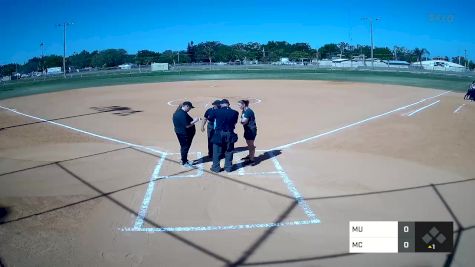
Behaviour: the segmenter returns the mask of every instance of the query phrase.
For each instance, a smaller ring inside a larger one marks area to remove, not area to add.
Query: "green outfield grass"
[[[401,72],[373,71],[343,70],[315,69],[313,70],[308,69],[284,70],[251,69],[243,70],[182,71],[124,74],[109,74],[101,76],[91,76],[67,78],[68,79],[58,78],[53,80],[39,81],[13,81],[0,84],[0,99],[65,90],[81,88],[86,88],[110,85],[180,81],[209,80],[270,79],[309,80],[323,80],[346,81],[363,82],[402,85],[449,90],[464,92],[473,78],[469,77],[451,75]]]

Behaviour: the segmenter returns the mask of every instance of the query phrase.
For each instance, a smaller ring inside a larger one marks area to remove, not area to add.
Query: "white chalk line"
[[[304,211],[309,220],[302,220],[287,222],[252,224],[244,224],[219,226],[186,226],[174,227],[152,228],[142,228],[144,219],[146,217],[156,179],[163,176],[158,176],[162,163],[158,163],[151,178],[150,183],[141,206],[140,212],[136,219],[134,226],[131,228],[120,228],[121,231],[134,232],[181,232],[204,231],[215,231],[234,230],[253,229],[274,227],[316,224],[320,223],[320,221],[297,189],[292,181],[282,167],[272,152],[267,151],[270,155],[275,167],[276,171],[272,172],[268,172],[265,174],[278,174],[297,203],[300,208]],[[254,173],[257,174],[264,174],[262,173]],[[245,173],[249,175],[251,173]],[[162,159],[166,157],[165,155]]]
[[[295,186],[293,182],[289,177],[286,172],[285,172],[273,153],[269,152],[272,160],[277,171],[278,170],[279,171],[283,181],[286,185],[289,191],[290,191],[297,203],[303,210],[309,219],[313,221],[314,220],[318,220],[318,219],[315,214],[311,209],[308,204],[301,195],[300,193]]]
[[[145,195],[139,212],[133,227],[135,229],[139,229],[143,226],[144,220],[147,214],[150,203],[153,193],[155,186],[156,181],[158,178],[159,173],[165,159],[167,155],[165,153],[158,161],[156,166],[151,176]]]
[[[179,105],[180,104],[175,104],[172,102],[182,102],[185,100],[179,99],[175,100],[172,100],[167,102],[168,105],[171,106],[175,107]]]
[[[146,146],[135,144],[117,139],[97,134],[76,128],[60,123],[52,121],[20,112],[14,109],[12,109],[2,106],[0,106],[0,108],[23,116],[48,123],[61,127],[72,130],[77,132],[96,137],[102,139],[121,144],[133,147],[138,148],[144,149],[162,155],[166,154],[166,152],[154,149]]]
[[[464,104],[460,105],[457,109],[455,109],[453,113],[454,113],[454,114],[459,112],[462,108],[462,107],[466,105]]]
[[[196,174],[184,175],[168,175],[158,176],[159,179],[166,179],[185,178],[194,178],[203,176],[204,173],[203,162],[200,160],[199,164],[196,165],[190,168],[197,170]],[[188,154],[196,154],[196,159],[201,159],[202,155],[202,152],[191,152]],[[180,153],[167,153],[168,157],[170,155],[180,155]]]
[[[177,100],[172,100],[167,102],[168,105],[174,107],[176,107],[182,102],[186,100],[182,99],[175,99]],[[248,99],[253,101],[249,104],[258,104],[262,102],[262,100],[260,99],[254,98],[250,98]],[[210,106],[213,103],[209,102],[203,105],[203,106],[205,109]],[[214,98],[217,99],[222,99],[220,98]]]
[[[297,141],[270,149],[268,150],[277,150],[286,149],[292,146],[310,141],[316,139],[320,138],[324,136],[339,132],[345,129],[353,127],[375,119],[386,116],[393,113],[403,110],[410,107],[421,103],[430,99],[436,98],[448,93],[452,92],[450,91],[446,91],[442,93],[435,96],[430,97],[422,99],[414,103],[394,109],[390,111],[377,115],[358,121],[341,127],[333,130],[329,131],[313,136]]]
[[[315,220],[300,220],[287,222],[252,224],[227,225],[221,226],[192,226],[172,227],[150,228],[120,228],[119,231],[132,232],[145,232],[149,233],[160,232],[192,232],[209,231],[244,230],[248,229],[249,230],[263,228],[281,227],[290,226],[298,226],[315,224],[319,224],[321,222],[317,219]]]
[[[434,102],[418,109],[409,113],[409,114],[406,115],[409,117],[410,117],[417,113],[426,109],[434,105],[439,103],[441,101],[439,100],[438,100]]]

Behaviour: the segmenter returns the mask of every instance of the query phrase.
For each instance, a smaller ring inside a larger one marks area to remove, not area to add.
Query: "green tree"
[[[142,65],[149,65],[153,62],[158,62],[160,57],[160,53],[148,50],[141,50],[139,51],[138,51],[135,59],[135,63]]]
[[[196,48],[196,59],[200,61],[207,61],[211,63],[215,57],[218,48],[222,45],[220,42],[214,41],[209,41],[207,42],[203,42],[197,45]]]
[[[92,57],[93,57],[92,54],[85,50],[84,50],[79,53],[75,53],[67,58],[70,65],[80,69],[88,67],[91,67]]]
[[[190,60],[190,62],[196,62],[196,48],[192,40],[191,42],[189,42],[187,46],[187,50],[186,54],[187,54]]]
[[[167,50],[160,54],[159,58],[159,62],[161,63],[165,63],[174,64],[175,62],[175,53],[171,50]]]
[[[421,68],[422,66],[422,59],[424,55],[428,55],[430,54],[428,50],[424,48],[415,48],[413,51],[413,55],[415,56],[417,60],[420,64]]]
[[[18,68],[18,64],[10,63],[12,64],[7,64],[0,67],[0,72],[1,76],[11,76],[12,74],[12,73],[16,72],[17,68]]]
[[[44,62],[45,68],[57,67],[61,67],[63,62],[63,57],[58,55],[50,55],[44,57]]]
[[[344,42],[340,42],[338,45],[338,46],[340,53],[340,58],[342,58],[343,54],[349,45],[348,43]]]
[[[30,59],[24,64],[19,68],[19,72],[22,73],[30,73],[34,71],[41,71],[41,59],[37,57],[34,57]]]
[[[389,48],[385,47],[378,47],[374,48],[374,54],[375,58],[378,58],[384,60],[389,60],[393,58],[394,57],[392,52]]]
[[[294,51],[289,55],[289,59],[293,61],[299,61],[305,58],[309,58],[311,56],[308,52],[300,51]]]
[[[244,60],[248,55],[248,51],[246,45],[242,43],[238,43],[230,46],[230,59],[227,61],[232,60]]]
[[[192,63],[190,55],[184,50],[181,51],[177,51],[173,52],[176,54],[177,61],[176,62],[180,64],[185,63]]]
[[[318,50],[320,57],[324,59],[326,58],[328,59],[337,54],[340,50],[336,44],[332,43],[328,44],[326,44],[319,48]]]
[[[216,62],[228,62],[233,60],[233,49],[229,46],[223,44],[219,44],[215,49],[215,53],[214,58]]]
[[[270,61],[276,61],[280,60],[280,58],[284,57],[288,57],[292,51],[292,45],[285,41],[269,41],[264,47]]]
[[[262,60],[263,53],[262,52],[262,46],[260,43],[256,42],[248,42],[244,47],[244,48],[246,52],[246,58],[250,59],[251,60]]]
[[[92,60],[91,62],[94,67],[114,67],[122,64],[127,62],[126,61],[131,58],[129,58],[126,51],[123,49],[108,49],[100,51],[96,54],[93,55]]]

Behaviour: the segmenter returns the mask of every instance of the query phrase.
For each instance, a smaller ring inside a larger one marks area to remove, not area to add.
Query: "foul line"
[[[144,220],[147,214],[149,205],[151,200],[155,185],[157,179],[161,168],[166,157],[166,154],[163,154],[159,160],[151,176],[142,204],[134,225],[133,229],[139,229],[143,226]]]
[[[335,133],[354,126],[359,125],[372,120],[403,110],[410,107],[421,103],[430,99],[436,98],[443,95],[448,93],[452,91],[446,91],[442,93],[435,96],[430,97],[422,99],[414,103],[394,109],[390,111],[377,115],[364,119],[354,123],[349,124],[344,126],[324,133],[313,136],[294,142],[285,145],[279,146],[268,150],[279,150],[288,148],[297,144],[303,143],[328,135]]]
[[[456,113],[460,111],[461,109],[465,104],[460,105],[456,110],[455,109],[453,113]]]
[[[8,108],[3,106],[0,106],[0,108],[23,116],[48,123],[65,128],[78,132],[95,137],[106,140],[121,144],[127,145],[132,147],[144,149],[162,155],[166,154],[166,152],[161,151],[148,147],[136,144],[131,143],[117,139],[97,134],[76,128],[60,123],[48,120],[17,111],[18,110]]]
[[[409,113],[407,116],[409,117],[412,116],[417,113],[434,105],[440,102],[440,100],[438,100],[434,102],[425,106],[414,111]]]

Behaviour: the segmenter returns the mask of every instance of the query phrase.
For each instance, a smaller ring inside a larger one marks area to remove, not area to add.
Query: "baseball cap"
[[[221,103],[221,101],[220,100],[216,100],[211,104],[214,105],[220,105]]]
[[[186,101],[182,103],[182,106],[189,106],[190,108],[194,108],[194,107],[190,101]]]
[[[222,99],[220,103],[223,104],[228,104],[229,106],[230,102],[226,99],[223,99],[223,101]]]

